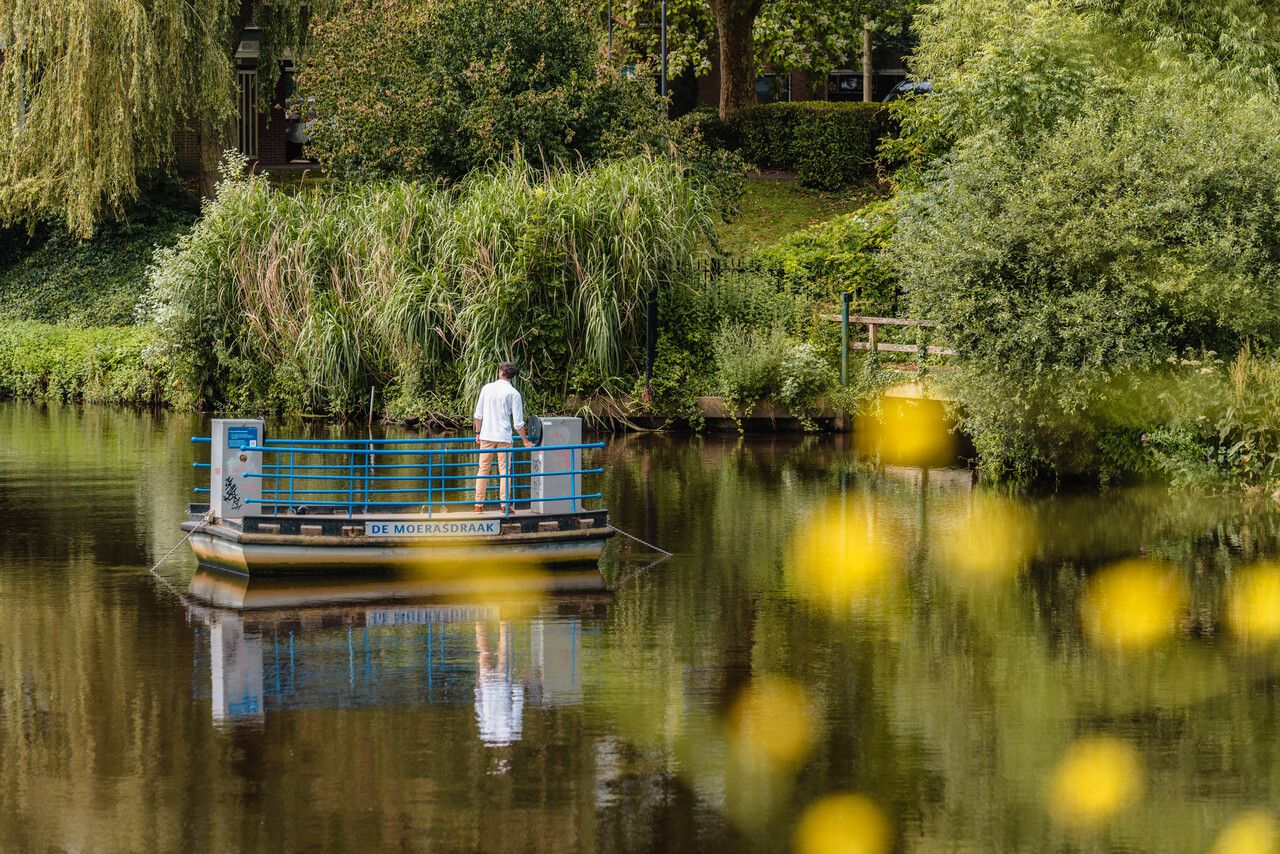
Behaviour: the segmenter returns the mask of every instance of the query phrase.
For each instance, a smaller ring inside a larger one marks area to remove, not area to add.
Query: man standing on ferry
[[[479,454],[474,512],[483,512],[485,508],[488,480],[494,458],[497,457],[499,476],[500,512],[507,510],[509,485],[508,473],[511,467],[513,430],[518,433],[525,448],[533,447],[534,443],[527,438],[521,395],[511,382],[517,375],[517,366],[506,361],[498,366],[498,379],[482,387],[474,412],[474,425],[478,448],[493,449]]]

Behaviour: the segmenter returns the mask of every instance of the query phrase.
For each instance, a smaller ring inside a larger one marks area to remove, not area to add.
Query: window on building
[[[756,83],[757,102],[761,104],[790,101],[791,95],[790,74],[766,74],[758,77]]]
[[[861,71],[845,70],[836,70],[829,74],[827,84],[827,97],[829,101],[863,101],[863,80]]]
[[[237,70],[237,104],[238,108],[237,125],[237,148],[245,156],[253,160],[258,157],[258,84],[257,70],[241,68]]]

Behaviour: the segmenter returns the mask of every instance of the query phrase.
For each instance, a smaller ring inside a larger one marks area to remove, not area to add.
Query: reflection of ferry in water
[[[221,725],[259,725],[271,714],[300,710],[382,706],[473,705],[479,740],[493,747],[521,740],[526,709],[580,704],[583,696],[583,638],[597,632],[596,623],[607,612],[608,593],[551,597],[512,603],[378,603],[365,606],[285,607],[245,612],[190,605],[190,614],[198,633],[208,636],[196,648],[208,650],[207,677],[197,676],[195,691],[201,695],[208,684],[214,723]],[[207,666],[198,659],[197,672]]]
[[[214,419],[210,438],[193,439],[211,445],[210,462],[195,464],[209,469],[208,503],[192,504],[183,527],[201,564],[249,576],[386,572],[427,573],[444,583],[464,580],[480,569],[504,573],[513,567],[557,568],[595,562],[612,532],[605,510],[584,507],[601,495],[583,492],[582,478],[602,470],[586,467],[585,456],[604,443],[583,444],[580,418],[542,418],[535,448],[485,449],[508,457],[505,474],[495,472],[477,485],[476,456],[483,452],[469,439],[267,439],[262,419]]]

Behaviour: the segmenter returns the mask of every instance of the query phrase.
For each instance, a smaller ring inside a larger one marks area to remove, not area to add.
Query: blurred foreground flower
[[[817,721],[810,701],[804,689],[792,680],[778,676],[763,676],[756,679],[739,695],[730,712],[728,721],[729,731],[740,754],[752,760],[762,760],[775,767],[791,769],[797,767],[807,759],[814,745]]]
[[[1237,817],[1223,831],[1217,839],[1212,850],[1212,854],[1274,854],[1278,851],[1277,838],[1279,829],[1273,815],[1260,809],[1243,813]]]
[[[885,463],[908,466],[936,466],[950,463],[954,454],[954,438],[942,404],[934,400],[919,400],[884,396],[879,403],[880,418],[871,415],[859,416],[855,426],[855,441],[860,452],[867,455],[879,455]]]
[[[1129,650],[1145,649],[1167,639],[1175,630],[1181,609],[1185,607],[1188,596],[1185,583],[1174,567],[1163,562],[1149,559],[1130,559],[1107,567],[1089,580],[1080,604],[1084,630],[1095,644]]]
[[[1236,574],[1229,586],[1227,596],[1227,619],[1230,631],[1241,640],[1254,643],[1264,643],[1280,637],[1280,565],[1267,563],[1250,567]]]
[[[801,526],[794,542],[788,569],[794,592],[815,604],[833,608],[843,607],[880,589],[887,580],[896,562],[897,551],[891,545],[893,539],[875,517],[865,513],[841,513],[837,507],[817,515]]]
[[[424,595],[463,596],[480,602],[503,601],[516,598],[536,600],[550,593],[557,579],[542,562],[528,557],[493,558],[476,555],[473,559],[450,561],[425,560],[419,565],[400,574],[404,579],[422,583]]]
[[[1091,829],[1101,824],[1141,796],[1144,784],[1144,774],[1141,760],[1136,750],[1123,741],[1107,736],[1092,736],[1078,740],[1069,746],[1053,772],[1048,794],[1051,817],[1059,824],[1074,829]]]
[[[946,570],[952,570],[967,579],[979,582],[994,582],[1010,578],[1025,568],[1036,548],[1036,532],[1031,514],[1020,504],[1010,499],[986,493],[976,493],[968,506],[946,515],[940,521],[936,538]]]
[[[891,830],[888,820],[876,804],[864,796],[853,794],[842,794],[823,798],[806,809],[793,833],[793,854],[881,854],[890,850]]]

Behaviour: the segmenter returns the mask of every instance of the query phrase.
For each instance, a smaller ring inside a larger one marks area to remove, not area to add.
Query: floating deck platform
[[[211,437],[192,439],[212,446],[209,464],[195,463],[210,470],[208,503],[192,503],[182,527],[201,566],[246,577],[364,575],[397,575],[444,591],[463,590],[488,577],[518,589],[544,570],[580,569],[598,560],[612,531],[606,510],[583,506],[601,495],[582,492],[582,477],[602,471],[584,466],[584,456],[604,443],[582,444],[580,419],[544,419],[540,444],[533,448],[480,449],[468,439],[267,439],[262,420],[214,419]],[[476,455],[493,452],[507,457],[506,474],[493,470],[476,505]]]

